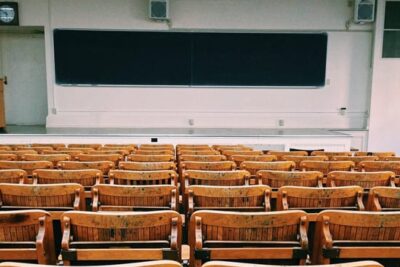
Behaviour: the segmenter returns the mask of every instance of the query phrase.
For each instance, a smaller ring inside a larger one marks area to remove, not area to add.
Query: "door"
[[[2,66],[1,71],[3,76],[7,76],[7,83],[4,87],[5,111],[6,121],[8,125],[45,125],[47,113],[47,91],[45,65],[45,58],[44,33],[17,31],[12,32],[0,33],[1,47],[1,60]]]
[[[3,81],[4,80],[0,79],[0,128],[4,128],[5,126],[5,114],[4,97],[4,90]]]

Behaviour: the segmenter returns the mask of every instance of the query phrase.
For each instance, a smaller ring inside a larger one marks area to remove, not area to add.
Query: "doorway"
[[[4,91],[6,125],[45,125],[48,110],[47,105],[47,89],[45,59],[45,47],[44,32],[43,28],[33,27],[5,27],[0,29],[0,78],[5,78]]]

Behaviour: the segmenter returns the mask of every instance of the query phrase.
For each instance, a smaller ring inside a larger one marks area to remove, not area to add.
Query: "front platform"
[[[328,151],[350,151],[351,135],[323,129],[255,129],[199,128],[133,128],[129,129],[125,128],[46,128],[43,126],[7,126],[4,133],[0,134],[0,144],[31,143],[103,143],[113,143],[117,144],[130,143],[140,144],[149,143],[194,144],[245,144],[258,149],[267,150],[289,150],[290,148],[303,149],[324,149]]]

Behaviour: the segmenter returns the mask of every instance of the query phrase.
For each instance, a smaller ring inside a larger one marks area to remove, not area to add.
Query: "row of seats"
[[[190,266],[200,266],[209,260],[230,260],[237,261],[255,260],[261,262],[291,263],[303,265],[309,260],[315,264],[328,264],[337,260],[368,259],[388,260],[398,262],[400,258],[400,212],[361,212],[330,210],[320,212],[317,217],[314,229],[309,228],[308,214],[299,210],[268,212],[234,212],[202,210],[192,214],[189,225]],[[182,216],[174,211],[128,212],[99,212],[69,211],[62,214],[61,228],[62,234],[60,257],[64,265],[79,263],[169,259],[181,262],[182,256]],[[0,212],[0,236],[3,241],[0,250],[0,257],[4,260],[32,260],[42,264],[55,264],[57,260],[51,215],[45,211],[38,210]]]
[[[263,185],[253,185],[249,186],[189,186],[183,200],[184,211],[189,217],[194,211],[206,209],[219,210],[254,211],[262,211],[300,209],[312,212],[316,210],[333,209],[346,209],[380,211],[400,210],[400,188],[386,187],[374,187],[369,190],[369,195],[366,208],[363,201],[363,188],[358,186],[352,186],[325,188],[320,188],[289,186],[280,187],[276,195],[276,207],[271,207],[271,187]],[[112,211],[172,210],[179,211],[179,197],[176,187],[171,185],[141,186],[128,186],[100,184],[93,186],[91,192],[92,200],[90,209],[86,205],[83,185],[70,183],[64,184],[42,184],[38,185],[22,184],[12,184],[2,183],[0,187],[0,210],[11,210],[31,208],[38,208],[48,210],[75,210]]]

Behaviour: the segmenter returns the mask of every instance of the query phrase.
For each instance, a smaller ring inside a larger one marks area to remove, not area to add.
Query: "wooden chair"
[[[205,150],[212,149],[209,145],[205,144],[177,144],[176,146],[176,150],[185,149],[195,150],[193,149],[201,150]]]
[[[354,156],[377,156],[378,158],[395,157],[396,155],[396,153],[394,152],[355,152]]]
[[[398,156],[391,156],[389,157],[382,157],[378,160],[385,161],[400,161],[400,157]]]
[[[46,210],[46,211],[75,210],[85,210],[86,208],[84,194],[84,190],[82,186],[78,184],[71,184],[34,184],[36,185],[28,184],[0,184],[0,201],[1,205],[0,209],[2,210],[33,209],[31,208]]]
[[[233,186],[248,185],[249,183],[250,176],[249,172],[243,170],[231,171],[213,171],[191,170],[185,170],[183,173],[183,177],[184,181],[181,183],[182,191],[186,196],[186,189],[191,185],[201,185],[224,186]]]
[[[219,261],[213,261],[205,263],[201,266],[204,267],[278,267],[278,265],[266,265],[262,264],[244,263],[235,262]],[[382,267],[384,266],[378,263],[379,262],[371,261],[357,261],[359,262],[343,263],[338,264],[318,265],[313,265],[310,267]],[[8,265],[4,267],[25,267],[23,266],[8,266]],[[33,266],[25,266],[28,267],[35,267]],[[292,267],[296,267],[294,266],[292,265]]]
[[[53,169],[53,165],[52,162],[48,161],[0,161],[0,169],[20,169],[25,170],[28,176],[28,177],[32,175],[33,170],[40,169]]]
[[[59,154],[68,155],[71,157],[71,160],[76,158],[75,157],[77,156],[84,153],[84,151],[78,150],[46,150],[42,151],[42,154],[45,155]],[[92,150],[87,153],[89,153],[95,150]]]
[[[179,156],[179,160],[180,162],[187,161],[199,161],[206,162],[221,161],[225,161],[227,160],[226,156],[222,155],[206,155],[203,154],[199,155],[183,155]]]
[[[138,171],[116,170],[111,170],[109,176],[109,180],[110,184],[125,185],[159,185],[163,184],[168,185],[177,186],[178,182],[178,176],[176,172],[171,170],[149,171]]]
[[[176,187],[171,185],[161,185],[139,186],[106,185],[97,185],[92,188],[92,211],[133,211],[166,210],[177,210],[179,203],[179,194],[177,194]]]
[[[0,170],[0,183],[7,183],[20,184],[24,184],[28,183],[27,172],[21,169],[3,169],[5,170]]]
[[[354,170],[355,164],[353,161],[302,161],[300,164],[300,169],[304,171],[319,171],[323,173],[326,176],[329,172],[334,171],[350,171]]]
[[[225,145],[219,144],[215,144],[211,146],[213,149],[221,151],[224,150],[253,150],[252,148],[247,146],[238,144],[234,145],[229,145],[223,144]]]
[[[73,262],[98,261],[104,263],[108,261],[127,261],[172,259],[180,262],[181,256],[182,217],[177,212],[171,211],[129,212],[96,212],[69,211],[63,214],[62,229],[63,233],[61,254],[64,265],[69,265]]]
[[[364,161],[359,164],[359,165],[362,171],[368,172],[387,171],[391,171],[395,173],[396,175],[400,175],[400,161]]]
[[[22,210],[20,211],[6,211],[0,212],[0,241],[1,245],[0,250],[0,261],[12,260],[17,261],[32,261],[37,262],[40,264],[56,264],[56,257],[54,247],[53,224],[49,213],[41,210]]]
[[[270,155],[274,155],[276,156],[278,161],[282,161],[284,156],[308,156],[308,153],[305,151],[268,151],[267,154]]]
[[[58,143],[33,143],[32,142],[31,147],[52,147],[53,149],[62,148],[66,148],[66,144]]]
[[[139,150],[141,148],[147,148],[154,149],[152,148],[158,149],[162,149],[160,148],[165,149],[174,150],[174,145],[172,144],[142,144],[139,146]]]
[[[140,149],[133,151],[133,154],[148,155],[174,155],[174,151],[172,150],[145,150]]]
[[[215,150],[192,150],[187,149],[183,150],[179,150],[177,153],[177,154],[179,157],[185,155],[220,155],[220,152]]]
[[[10,151],[13,149],[8,145],[0,145],[0,151]]]
[[[0,161],[17,161],[18,159],[17,155],[15,154],[10,153],[2,154],[0,152]]]
[[[187,170],[201,170],[220,171],[235,170],[236,168],[236,164],[232,161],[218,161],[210,162],[190,161],[185,161],[180,164],[180,168],[182,171]]]
[[[103,147],[98,150],[90,151],[86,154],[91,155],[103,155],[114,154],[118,154],[122,156],[122,158],[124,158],[130,154],[130,151],[128,150],[111,148],[105,148]]]
[[[119,165],[119,169],[124,170],[145,171],[168,170],[172,170],[176,171],[176,166],[174,162],[120,162]]]
[[[108,149],[115,150],[128,150],[129,152],[130,153],[138,148],[138,146],[134,144],[103,144],[105,145],[101,148],[98,149],[100,150],[104,150]]]
[[[61,147],[60,148],[56,148],[57,151],[62,151],[62,153],[66,153],[68,151],[79,151],[81,155],[83,153],[87,153],[91,151],[94,151],[95,149],[87,147],[69,147],[65,148]]]
[[[341,156],[352,156],[353,153],[349,151],[336,152],[324,151],[314,151],[310,154],[313,156],[321,156],[323,155],[328,156],[328,157],[330,161],[332,157]]]
[[[88,148],[96,150],[102,147],[102,144],[68,144],[68,148]]]
[[[107,175],[111,171],[109,170],[115,169],[115,164],[111,161],[84,161],[86,162],[80,161],[60,161],[57,166],[59,169],[64,170],[72,170],[91,169],[95,169],[99,170],[104,174],[102,175]]]
[[[398,266],[400,255],[400,243],[399,239],[400,231],[400,213],[396,212],[388,212],[384,213],[356,211],[335,211],[323,211],[317,216],[314,244],[313,257],[313,264],[328,264],[332,261],[342,260],[360,260],[364,259],[385,260],[393,259]]]
[[[186,213],[189,220],[191,214],[198,210],[215,210],[238,211],[271,211],[270,198],[271,192],[269,187],[264,185],[255,185],[253,186],[234,186],[230,187],[226,186],[189,186],[187,189],[187,194]]]
[[[50,146],[37,146],[35,147],[30,147],[30,149],[35,150],[38,154],[42,154],[44,152],[42,151],[54,150],[54,148]]]
[[[293,171],[295,167],[295,163],[291,161],[285,161],[267,162],[249,161],[245,161],[240,164],[240,169],[249,171],[252,176],[256,175],[258,171],[263,170],[272,170],[289,171]]]
[[[58,162],[63,161],[69,161],[71,160],[71,156],[67,154],[26,154],[21,157],[21,160],[26,161],[48,161],[52,162],[53,166],[57,166]]]
[[[173,162],[174,160],[174,156],[172,155],[144,155],[136,154],[132,154],[127,157],[128,162],[129,161],[138,162],[165,162],[169,161]]]
[[[92,169],[82,169],[80,170],[35,170],[33,173],[33,184],[48,184],[71,183],[76,183],[81,185],[87,188],[89,188],[97,184],[104,183],[102,172],[100,170]]]
[[[395,173],[386,171],[382,172],[355,172],[337,171],[328,173],[326,185],[329,187],[342,186],[351,186],[356,185],[362,187],[366,190],[376,186],[388,186],[395,187]]]
[[[12,150],[23,149],[30,149],[30,145],[28,144],[8,144],[7,146],[11,148]]]
[[[305,264],[307,256],[308,244],[307,232],[308,226],[307,216],[305,212],[301,211],[257,212],[235,212],[213,211],[196,211],[191,217],[189,227],[189,243],[191,251],[191,266],[199,266],[206,261],[211,260],[255,260],[260,261],[267,260],[271,261],[288,260],[295,264]]]
[[[299,156],[285,155],[280,158],[284,161],[291,161],[295,162],[296,166],[295,168],[298,170],[300,170],[300,164],[301,162],[306,160],[309,161],[327,161],[329,157],[325,156]]]
[[[400,211],[400,188],[387,187],[383,186],[377,186],[379,187],[374,187],[370,189],[368,199],[368,211]]]
[[[0,151],[0,154],[13,154],[17,156],[17,160],[21,160],[21,157],[25,154],[39,154],[34,150],[30,149],[28,150],[18,150],[14,151],[16,150],[8,151]]]
[[[118,163],[123,160],[123,156],[119,154],[81,154],[75,157],[76,161],[89,162],[110,161],[114,163],[115,166],[118,166]]]
[[[292,186],[284,186],[279,188],[277,195],[277,210],[291,210],[295,209],[299,210],[303,210],[307,212],[319,212],[325,209],[330,209],[365,210],[363,202],[363,188],[356,186],[339,187],[329,188],[304,187]]]
[[[95,265],[98,267],[181,267],[183,266],[179,263],[175,261],[167,260],[160,260],[156,261],[144,261],[135,263],[115,264],[109,265],[111,264],[103,265]],[[48,265],[34,264],[25,263],[9,262],[2,262],[1,264],[0,262],[0,267],[49,267]],[[347,265],[344,267],[363,267],[367,265],[355,265],[347,266]],[[375,265],[372,266],[368,265],[368,267],[375,267]]]
[[[256,161],[267,162],[276,161],[277,159],[278,158],[274,155],[232,155],[228,157],[230,158],[228,159],[234,161],[237,166],[240,166],[241,163],[245,161]]]
[[[376,156],[334,156],[330,158],[333,161],[353,161],[355,164],[355,169],[359,170],[360,168],[359,164],[363,161],[376,161],[380,159]]]
[[[299,171],[280,171],[262,170],[257,172],[258,183],[261,184],[267,185],[274,189],[280,188],[280,187],[289,185],[293,186],[314,187],[322,187],[322,183],[323,173],[316,171],[309,171],[305,172]]]
[[[263,155],[263,152],[259,150],[250,150],[252,151],[246,150],[223,150],[221,153],[229,158],[230,156],[235,155],[250,155],[254,156],[259,155]]]

